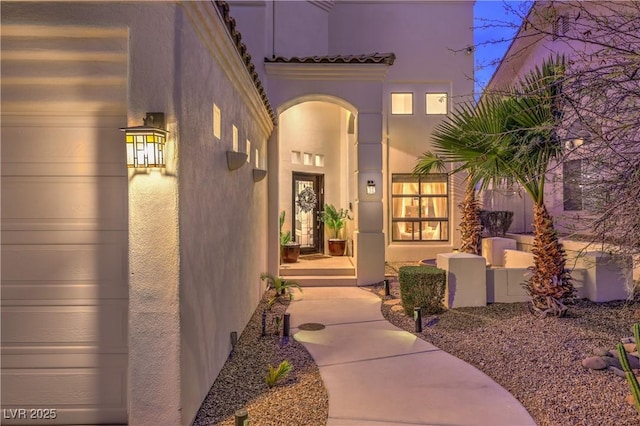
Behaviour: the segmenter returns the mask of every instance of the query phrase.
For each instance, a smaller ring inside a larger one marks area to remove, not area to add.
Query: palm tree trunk
[[[461,237],[461,252],[480,255],[481,227],[479,213],[479,203],[475,196],[475,189],[473,185],[469,184],[466,189],[463,202],[460,206],[462,213],[462,217],[460,225]]]
[[[567,299],[574,296],[575,291],[569,271],[565,269],[566,259],[566,254],[562,245],[559,241],[552,219],[544,204],[535,204],[534,209],[534,230],[535,234],[532,251],[534,258],[534,265],[532,269],[533,277],[524,285],[532,300],[533,308],[544,315],[550,314],[559,316],[563,316],[567,309],[563,302]]]

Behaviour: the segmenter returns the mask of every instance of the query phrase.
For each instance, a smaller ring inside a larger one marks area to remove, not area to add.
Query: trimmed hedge
[[[445,270],[429,266],[404,266],[399,268],[399,278],[401,297],[401,302],[405,312],[409,316],[413,315],[414,307],[421,307],[424,313],[431,314],[442,312],[445,308],[443,303],[446,283],[446,274]]]

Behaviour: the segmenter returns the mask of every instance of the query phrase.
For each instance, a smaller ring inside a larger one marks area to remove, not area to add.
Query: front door
[[[293,239],[301,245],[301,254],[323,253],[323,234],[324,236],[323,224],[319,217],[319,212],[324,204],[324,175],[297,172],[293,172],[292,209],[293,213],[293,220],[292,229],[294,230]]]

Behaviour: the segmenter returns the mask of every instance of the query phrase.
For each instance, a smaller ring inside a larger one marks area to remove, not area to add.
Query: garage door
[[[127,273],[127,173],[123,137],[118,128],[126,125],[127,57],[127,30],[48,26],[2,25],[1,184],[2,255],[1,260],[2,424],[121,424],[127,422],[127,320],[128,298]]]

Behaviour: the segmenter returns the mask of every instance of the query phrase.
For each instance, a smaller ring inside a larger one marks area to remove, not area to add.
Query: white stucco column
[[[268,218],[267,233],[268,231],[267,243],[268,247],[267,252],[267,266],[269,271],[273,274],[278,274],[280,257],[279,218],[279,149],[278,128],[275,127],[268,141],[267,148],[268,176],[267,174],[268,184]]]
[[[164,175],[157,171],[152,171],[148,174],[134,174],[129,181],[129,406],[129,424],[138,426],[168,424],[181,425],[180,378],[180,323],[178,291],[179,287],[179,258],[177,181],[175,177]]]
[[[357,214],[356,229],[354,236],[356,243],[355,253],[357,268],[357,285],[366,285],[382,281],[384,278],[385,246],[383,230],[383,207],[382,198],[383,192],[382,157],[382,120],[383,116],[381,112],[369,113],[358,114],[358,136],[356,144],[357,162],[356,176],[357,188],[356,210]],[[375,194],[367,194],[367,181],[373,181],[376,189]]]

